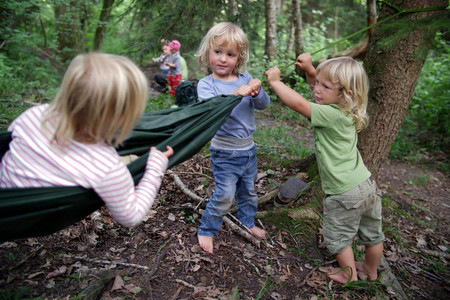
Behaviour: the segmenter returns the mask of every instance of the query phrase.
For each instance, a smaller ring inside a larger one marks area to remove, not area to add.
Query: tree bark
[[[84,47],[85,46],[81,45],[82,39],[80,25],[81,25],[80,20],[78,1],[71,0],[69,4],[60,4],[55,7],[55,11],[56,27],[58,39],[58,49],[60,52],[62,62],[68,61],[74,57],[77,53],[81,52]]]
[[[304,47],[302,31],[303,31],[302,22],[301,1],[299,0],[293,0],[293,4],[294,8],[293,12],[294,34],[295,42],[294,40],[294,45],[295,55],[296,57],[302,53],[304,52]]]
[[[277,39],[276,41],[277,35],[276,4],[275,0],[265,0],[266,28],[266,37],[265,50],[266,54],[270,60],[275,59],[277,55]]]
[[[424,34],[429,28],[421,28],[412,32],[404,39],[400,40],[388,50],[379,43],[391,34],[383,30],[383,25],[376,26],[364,63],[365,68],[368,73],[370,84],[369,101],[368,106],[369,126],[359,134],[359,149],[366,165],[376,179],[383,162],[387,159],[391,147],[403,123],[425,59],[416,56],[415,52],[424,41]],[[448,5],[447,0],[432,0],[428,1],[416,0],[391,0],[390,3],[403,10]],[[416,20],[431,15],[438,15],[443,11],[431,11],[416,13],[404,13],[389,22],[394,22],[400,20]],[[391,7],[383,3],[379,16],[380,21],[398,12]]]
[[[368,26],[369,26],[376,23],[377,19],[377,15],[376,0],[368,0],[367,3],[367,20]],[[375,29],[373,26],[369,31],[369,42],[375,30]]]
[[[103,7],[100,16],[98,25],[96,31],[94,41],[94,50],[98,51],[101,50],[105,37],[107,29],[108,22],[111,14],[112,8],[114,4],[114,0],[103,0]]]

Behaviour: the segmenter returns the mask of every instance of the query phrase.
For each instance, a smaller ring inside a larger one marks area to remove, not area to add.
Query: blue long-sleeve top
[[[232,137],[232,138],[245,139],[251,137],[256,130],[255,117],[255,110],[264,110],[270,103],[270,97],[261,86],[259,94],[255,97],[250,96],[244,97],[241,101],[233,110],[230,116],[224,124],[220,127],[216,133],[216,135]],[[200,101],[219,95],[225,94],[226,95],[230,94],[237,90],[240,86],[248,84],[254,78],[247,72],[238,75],[238,79],[234,81],[224,81],[215,79],[210,75],[201,79],[198,84],[197,87],[198,96]]]

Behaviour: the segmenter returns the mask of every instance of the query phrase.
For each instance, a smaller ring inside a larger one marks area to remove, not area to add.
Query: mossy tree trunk
[[[398,39],[394,45],[388,48],[383,45],[382,41],[393,34],[383,29],[385,24],[400,21],[415,21],[431,15],[443,14],[442,10],[426,12],[403,13],[389,22],[376,27],[370,43],[369,50],[364,61],[364,65],[368,73],[370,85],[368,112],[370,118],[368,127],[359,134],[359,141],[358,145],[366,165],[376,178],[383,163],[387,159],[391,147],[403,123],[421,71],[425,61],[424,57],[417,57],[417,50],[428,43],[426,39],[429,35],[430,26],[423,26],[410,31],[410,34],[403,39]],[[390,3],[401,10],[417,9],[418,8],[447,6],[448,0],[431,0],[427,1],[417,0],[391,0]],[[397,13],[396,9],[383,3],[380,12],[378,20],[382,20]],[[425,49],[427,54],[429,49]],[[400,24],[397,26],[406,26]]]

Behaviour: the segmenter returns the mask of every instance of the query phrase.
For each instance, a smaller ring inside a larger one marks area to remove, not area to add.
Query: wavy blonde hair
[[[209,51],[216,46],[216,38],[221,36],[224,45],[235,44],[239,52],[239,59],[233,70],[233,74],[237,75],[240,73],[244,73],[246,65],[249,59],[249,41],[243,30],[238,26],[230,22],[221,22],[212,27],[207,33],[203,39],[197,52],[195,55],[198,59],[201,68],[210,74],[212,73],[212,69],[210,67]]]
[[[351,57],[339,57],[337,58],[329,59],[319,64],[316,70],[317,76],[320,72],[325,79],[339,86],[339,89],[343,96],[341,101],[338,104],[345,113],[352,114],[354,120],[356,131],[359,132],[368,125],[367,106],[368,101],[369,81],[366,72],[362,65]]]
[[[100,143],[105,142],[110,145],[117,146],[123,142],[132,130],[144,111],[148,97],[148,83],[146,77],[136,64],[126,57],[111,54],[91,53],[84,55],[78,55],[71,62],[65,74],[59,91],[52,103],[43,121],[44,128],[50,123],[54,124],[55,129],[53,138],[60,146],[68,146],[72,140],[84,143]]]

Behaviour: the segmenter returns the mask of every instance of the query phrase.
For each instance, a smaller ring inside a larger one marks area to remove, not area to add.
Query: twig
[[[433,250],[423,249],[424,250],[419,250],[423,253],[431,256],[444,258],[448,260],[449,258],[450,260],[450,254],[446,252],[441,251],[437,251]]]
[[[175,279],[175,281],[184,285],[187,287],[189,287],[196,290],[197,288],[193,285],[184,281],[180,279]]]
[[[244,230],[237,225],[228,218],[225,216],[223,219],[224,223],[228,225],[229,227],[240,235],[248,240],[253,244],[259,248],[260,248],[261,242],[260,240],[259,240],[250,233],[249,232]]]
[[[24,263],[32,257],[34,257],[37,253],[43,246],[44,245],[38,245],[40,246],[36,249],[32,251],[32,253],[27,256],[23,259],[17,264],[14,266],[8,269],[11,270],[12,270],[18,267]]]
[[[184,287],[185,286],[180,286],[175,293],[171,298],[170,300],[176,300],[178,297],[181,291]]]
[[[180,188],[183,193],[193,199],[195,202],[200,203],[206,202],[206,199],[203,198],[199,196],[187,188],[186,186],[178,176],[170,170],[167,171],[167,172],[173,179],[176,185]]]
[[[175,173],[179,174],[183,174],[198,175],[208,178],[210,180],[212,180],[215,179],[210,176],[206,174],[199,172],[186,172],[178,171]]]
[[[86,257],[73,255],[63,254],[61,254],[62,257],[76,259],[83,260],[94,263],[112,265],[120,265],[128,267],[132,267],[142,269],[148,270],[149,269],[147,266],[137,265],[139,264],[125,263],[113,261],[104,260],[92,259]]]

